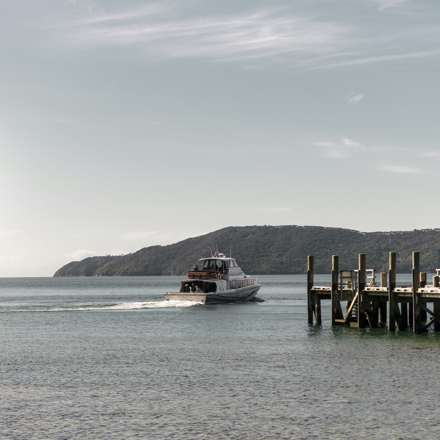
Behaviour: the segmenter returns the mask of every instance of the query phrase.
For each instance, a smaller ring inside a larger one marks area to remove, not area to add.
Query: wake
[[[60,307],[28,308],[16,308],[18,309],[9,308],[1,309],[0,313],[13,312],[59,312],[82,311],[114,310],[125,310],[148,309],[153,309],[168,308],[172,307],[179,308],[191,307],[197,305],[202,305],[202,302],[174,300],[162,300],[164,301],[144,302],[131,302],[115,304],[95,306]]]
[[[122,309],[126,310],[133,309],[143,309],[158,308],[181,307],[190,307],[196,305],[200,305],[204,303],[200,302],[191,301],[173,300],[164,300],[162,301],[150,302],[128,303],[123,303],[108,307],[111,309]]]

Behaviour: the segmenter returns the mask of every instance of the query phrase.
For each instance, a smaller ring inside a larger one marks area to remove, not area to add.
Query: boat
[[[169,292],[165,293],[165,300],[171,300],[193,301],[203,304],[211,304],[240,302],[254,300],[261,286],[258,282],[258,278],[247,275],[241,270],[234,258],[225,256],[217,250],[214,255],[209,258],[201,258],[198,265],[194,266],[192,270],[187,273],[187,279],[181,280],[180,292]]]

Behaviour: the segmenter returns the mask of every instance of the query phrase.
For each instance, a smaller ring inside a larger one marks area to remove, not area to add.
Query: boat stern
[[[201,304],[205,304],[206,302],[206,295],[204,294],[191,293],[181,292],[172,292],[168,293],[165,293],[165,300],[170,301],[193,301]]]

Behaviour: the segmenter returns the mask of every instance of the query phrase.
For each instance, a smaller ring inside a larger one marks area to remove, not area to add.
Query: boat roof
[[[220,260],[231,261],[235,261],[235,258],[222,256],[223,257],[212,257],[200,258],[199,261],[212,260]]]

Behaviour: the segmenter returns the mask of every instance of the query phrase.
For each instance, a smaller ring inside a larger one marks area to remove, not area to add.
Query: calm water
[[[305,276],[260,276],[262,287],[259,296],[266,302],[228,305],[196,306],[164,304],[163,292],[175,290],[180,280],[174,277],[0,279],[0,388],[1,396],[0,437],[18,439],[126,439],[132,437],[154,439],[410,439],[440,438],[440,336],[431,332],[418,336],[408,332],[391,334],[384,330],[330,328],[329,307],[324,302],[322,327],[306,325]],[[322,276],[315,284],[327,284],[330,278]]]

